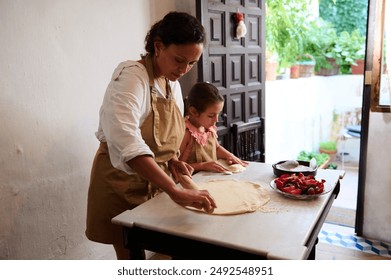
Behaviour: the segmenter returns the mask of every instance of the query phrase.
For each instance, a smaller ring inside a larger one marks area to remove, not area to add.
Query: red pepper
[[[301,195],[302,194],[302,190],[300,188],[296,188],[292,190],[288,193],[295,195]]]
[[[314,195],[315,193],[315,191],[313,187],[311,187],[307,190],[307,194],[310,195]]]
[[[323,179],[319,180],[321,181],[316,180],[313,175],[304,176],[302,172],[297,174],[284,174],[279,177],[274,181],[278,189],[285,192],[297,195],[304,194],[312,195],[317,194],[323,193],[324,189],[324,182],[327,182]]]

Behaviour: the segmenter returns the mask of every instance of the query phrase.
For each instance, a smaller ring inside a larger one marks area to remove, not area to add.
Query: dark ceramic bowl
[[[278,164],[279,165],[287,161],[285,159],[284,161],[280,161],[272,165],[274,174],[278,177],[284,174],[295,174],[302,173],[306,176],[311,175],[315,176],[317,173],[317,169],[318,169],[317,165],[312,171],[301,171],[303,172],[297,171],[289,171],[284,169],[278,168]],[[301,165],[303,165],[309,167],[310,163],[309,161],[305,161],[297,160],[297,162]]]

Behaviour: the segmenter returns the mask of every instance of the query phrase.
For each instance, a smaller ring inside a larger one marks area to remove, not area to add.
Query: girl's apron
[[[194,137],[191,137],[192,144],[192,151],[188,160],[185,160],[189,163],[197,163],[204,162],[217,161],[216,148],[216,140],[215,135],[211,134],[206,145],[202,146],[202,145],[198,143]]]
[[[90,185],[88,195],[86,236],[93,241],[109,244],[121,244],[123,241],[122,227],[111,223],[111,219],[117,215],[129,209],[132,209],[158,194],[160,190],[156,186],[152,186],[144,179],[137,174],[130,175],[120,170],[113,167],[110,160],[107,143],[101,142],[93,163],[91,174]],[[151,58],[147,55],[145,58],[149,80],[151,100],[151,111],[143,123],[140,128],[143,139],[150,148],[154,154],[155,160],[164,171],[169,174],[167,162],[174,157],[178,151],[184,135],[184,122],[183,117],[172,96],[170,87],[167,80],[167,89],[168,99],[157,97],[157,90],[154,85],[154,78]]]

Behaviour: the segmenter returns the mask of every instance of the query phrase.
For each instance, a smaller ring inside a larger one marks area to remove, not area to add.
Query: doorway
[[[355,227],[358,191],[358,186],[360,150],[360,134],[358,137],[349,135],[346,128],[353,125],[360,126],[362,113],[364,85],[364,73],[354,74],[339,71],[338,75],[318,75],[318,71],[309,77],[290,78],[288,66],[276,78],[276,80],[266,81],[265,94],[266,109],[265,146],[267,163],[272,163],[283,160],[296,159],[301,151],[318,152],[320,142],[325,141],[333,132],[337,136],[337,154],[330,162],[334,168],[345,170],[346,174],[341,183],[341,191],[330,212],[328,221],[345,226]],[[285,64],[291,57],[285,57]],[[367,15],[367,10],[363,8],[363,13]],[[268,29],[266,25],[266,38]]]
[[[295,79],[289,79],[270,81],[266,82],[266,124],[265,142],[266,146],[266,163],[273,163],[283,160],[296,159],[301,151],[318,151],[319,143],[324,136],[328,135],[333,119],[333,114],[340,116],[351,115],[361,108],[363,75],[340,75],[327,77],[315,75],[311,77]],[[337,155],[330,163],[335,163],[338,169],[342,169],[346,171],[345,179],[341,181],[341,191],[334,203],[335,208],[330,211],[334,217],[333,222],[354,227],[355,211],[356,207],[358,183],[358,173],[360,146],[360,138],[343,138],[344,128],[341,123],[339,130],[342,138],[338,141]]]

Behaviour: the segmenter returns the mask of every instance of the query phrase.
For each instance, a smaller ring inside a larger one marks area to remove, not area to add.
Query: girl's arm
[[[191,135],[190,133],[186,128],[185,133],[185,134],[181,143],[180,150],[179,160],[183,161],[188,162],[192,149]]]

